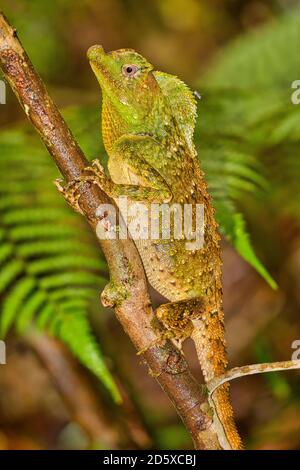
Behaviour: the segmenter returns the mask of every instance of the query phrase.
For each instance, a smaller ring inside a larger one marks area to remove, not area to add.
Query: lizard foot
[[[81,214],[84,214],[80,206],[79,201],[81,194],[80,190],[82,185],[86,183],[90,183],[99,186],[102,190],[106,192],[108,188],[106,183],[110,181],[106,176],[103,168],[98,159],[93,160],[91,166],[86,167],[84,170],[93,173],[92,175],[83,175],[76,179],[64,185],[62,179],[57,179],[53,182],[57,188],[62,194],[68,203],[73,209]]]
[[[103,166],[101,164],[99,160],[100,159],[94,159],[93,161],[92,159],[91,165],[85,168],[86,171],[90,171],[91,172],[100,180],[106,178],[106,177]]]
[[[83,182],[79,180],[75,180],[65,185],[63,185],[63,180],[59,178],[54,181],[54,183],[59,192],[61,193],[67,202],[75,211],[81,213],[79,214],[83,214],[83,212],[79,204],[79,199],[81,195],[79,191],[79,189],[82,183]]]
[[[175,302],[164,304],[158,307],[156,311],[156,315],[157,319],[161,322],[164,327],[169,333],[173,343],[177,347],[181,349],[183,341],[190,336],[193,330],[193,325],[191,320],[193,314],[195,310],[196,304],[199,305],[199,299],[190,299],[192,300],[187,300]]]
[[[177,332],[176,334],[171,327],[167,327],[165,322],[163,321],[165,316],[166,310],[166,306],[174,304],[164,304],[156,309],[155,316],[153,320],[152,325],[154,329],[157,333],[157,338],[146,347],[139,351],[136,355],[140,355],[147,351],[150,348],[156,346],[160,346],[164,344],[169,339],[175,347],[184,355],[182,349],[182,345],[184,341],[188,335],[187,333],[183,334],[181,329],[180,334]]]
[[[162,346],[167,340],[171,340],[172,341],[173,339],[168,331],[163,331],[165,332],[159,331],[158,335],[156,339],[150,343],[145,347],[137,352],[137,354],[138,356],[143,354],[151,348],[154,347],[158,346]]]

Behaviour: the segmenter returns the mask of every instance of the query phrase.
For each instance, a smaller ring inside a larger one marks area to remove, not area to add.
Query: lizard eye
[[[139,68],[135,65],[125,64],[127,65],[123,65],[122,70],[123,75],[127,77],[135,77],[137,72],[138,72]]]

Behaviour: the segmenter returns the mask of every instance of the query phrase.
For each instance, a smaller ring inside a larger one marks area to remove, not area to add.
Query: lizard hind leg
[[[157,332],[157,338],[145,348],[139,351],[138,355],[142,354],[151,347],[159,345],[163,343],[167,340],[169,340],[180,350],[182,350],[182,344],[184,340],[191,336],[194,327],[191,320],[193,318],[199,318],[200,310],[203,310],[201,299],[192,299],[186,300],[163,304],[156,309],[155,314],[155,320],[152,324]]]
[[[203,375],[206,382],[225,371],[227,363],[225,347],[223,317],[223,313],[205,302],[200,298],[195,298],[161,305],[156,312],[157,317],[174,339],[183,342],[187,337],[191,337],[194,343]],[[224,384],[216,390],[210,398],[210,402],[212,405],[214,426],[218,431],[222,439],[221,447],[224,449],[241,449],[242,445],[241,440],[236,429],[229,394],[229,384]]]
[[[205,380],[210,380],[216,375],[223,373],[227,364],[225,345],[223,318],[222,314],[205,301],[202,297],[189,299],[182,300],[161,305],[156,311],[156,316],[170,336],[174,344],[179,345],[186,339],[190,337],[193,340],[198,358]]]
[[[175,345],[180,349],[184,340],[191,336],[194,328],[193,323],[193,319],[200,319],[204,312],[204,305],[202,299],[198,298],[182,300],[164,304],[158,307],[156,311],[156,316],[168,333],[170,338]]]

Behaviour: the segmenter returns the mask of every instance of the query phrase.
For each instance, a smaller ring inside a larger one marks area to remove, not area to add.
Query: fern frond
[[[243,202],[247,197],[247,192],[252,194],[252,205],[265,203],[277,211],[277,216],[291,215],[300,223],[299,168],[300,106],[291,104],[292,82],[300,77],[300,9],[296,8],[267,25],[239,38],[222,50],[196,87],[201,89],[203,100],[199,107],[200,118],[196,134],[196,138],[202,150],[200,156],[209,178],[213,180],[210,184],[215,195],[217,214],[224,232],[224,217],[219,210],[225,210],[227,225],[232,230],[236,225],[245,242],[238,244],[238,239],[231,234],[231,241],[246,260],[253,259],[249,252],[250,240],[243,221],[239,219]],[[226,161],[233,162],[237,151],[252,158],[255,162],[254,166],[245,160],[241,163],[241,167],[236,169],[235,164],[228,163],[228,177],[226,177]],[[218,162],[214,164],[225,184],[225,188],[213,186],[217,180],[212,174],[215,170],[210,160]],[[266,277],[263,266],[254,262],[256,269]],[[226,207],[232,206],[229,212],[224,209],[224,202]],[[267,186],[260,178],[267,180]],[[206,86],[202,92],[202,83]]]
[[[249,235],[246,229],[246,223],[242,213],[241,214],[233,204],[228,201],[219,199],[215,201],[216,215],[221,228],[221,230],[226,237],[233,245],[241,256],[264,278],[273,289],[277,289],[277,284],[271,276],[257,256],[252,246]]]
[[[64,341],[80,361],[102,381],[117,402],[121,399],[115,383],[106,366],[99,346],[93,336],[87,315],[92,301],[97,297],[99,289],[105,286],[107,269],[105,262],[99,253],[99,249],[83,222],[65,203],[58,195],[52,183],[55,173],[51,162],[37,141],[21,131],[9,131],[1,134],[0,147],[1,152],[0,167],[0,305],[0,329],[2,338],[14,325],[19,333],[25,332],[34,324]]]
[[[201,140],[202,132],[200,127],[196,140],[200,147],[199,152],[199,156],[202,166],[205,171],[209,189],[213,197],[214,204],[216,211],[216,216],[223,234],[235,248],[238,252],[269,284],[273,288],[277,287],[276,283],[256,255],[250,239],[242,213],[238,210],[237,205],[247,192],[256,196],[268,191],[269,184],[264,175],[264,169],[256,157],[252,154],[237,149],[244,146],[230,138],[224,139],[224,137],[215,139],[219,144],[211,144],[211,137],[208,137],[203,131],[203,137]]]
[[[300,8],[295,8],[262,28],[257,29],[238,39],[228,46],[226,50],[221,52],[206,74],[205,81],[210,87],[244,89],[250,90],[254,88],[273,89],[278,87],[284,88],[289,92],[291,82],[300,76],[299,48],[300,38]]]

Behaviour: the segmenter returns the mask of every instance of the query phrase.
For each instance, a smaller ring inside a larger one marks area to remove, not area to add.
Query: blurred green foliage
[[[18,130],[1,132],[0,185],[0,211],[1,215],[0,230],[0,289],[1,301],[0,330],[1,338],[5,337],[11,326],[15,325],[19,334],[27,331],[31,326],[33,320],[38,328],[62,339],[81,362],[93,372],[106,386],[116,401],[120,401],[119,392],[104,362],[100,348],[93,336],[87,315],[88,310],[98,291],[107,281],[106,264],[96,247],[96,243],[82,220],[73,213],[57,195],[57,191],[52,183],[55,173],[54,165],[37,141],[35,136],[19,127]]]

